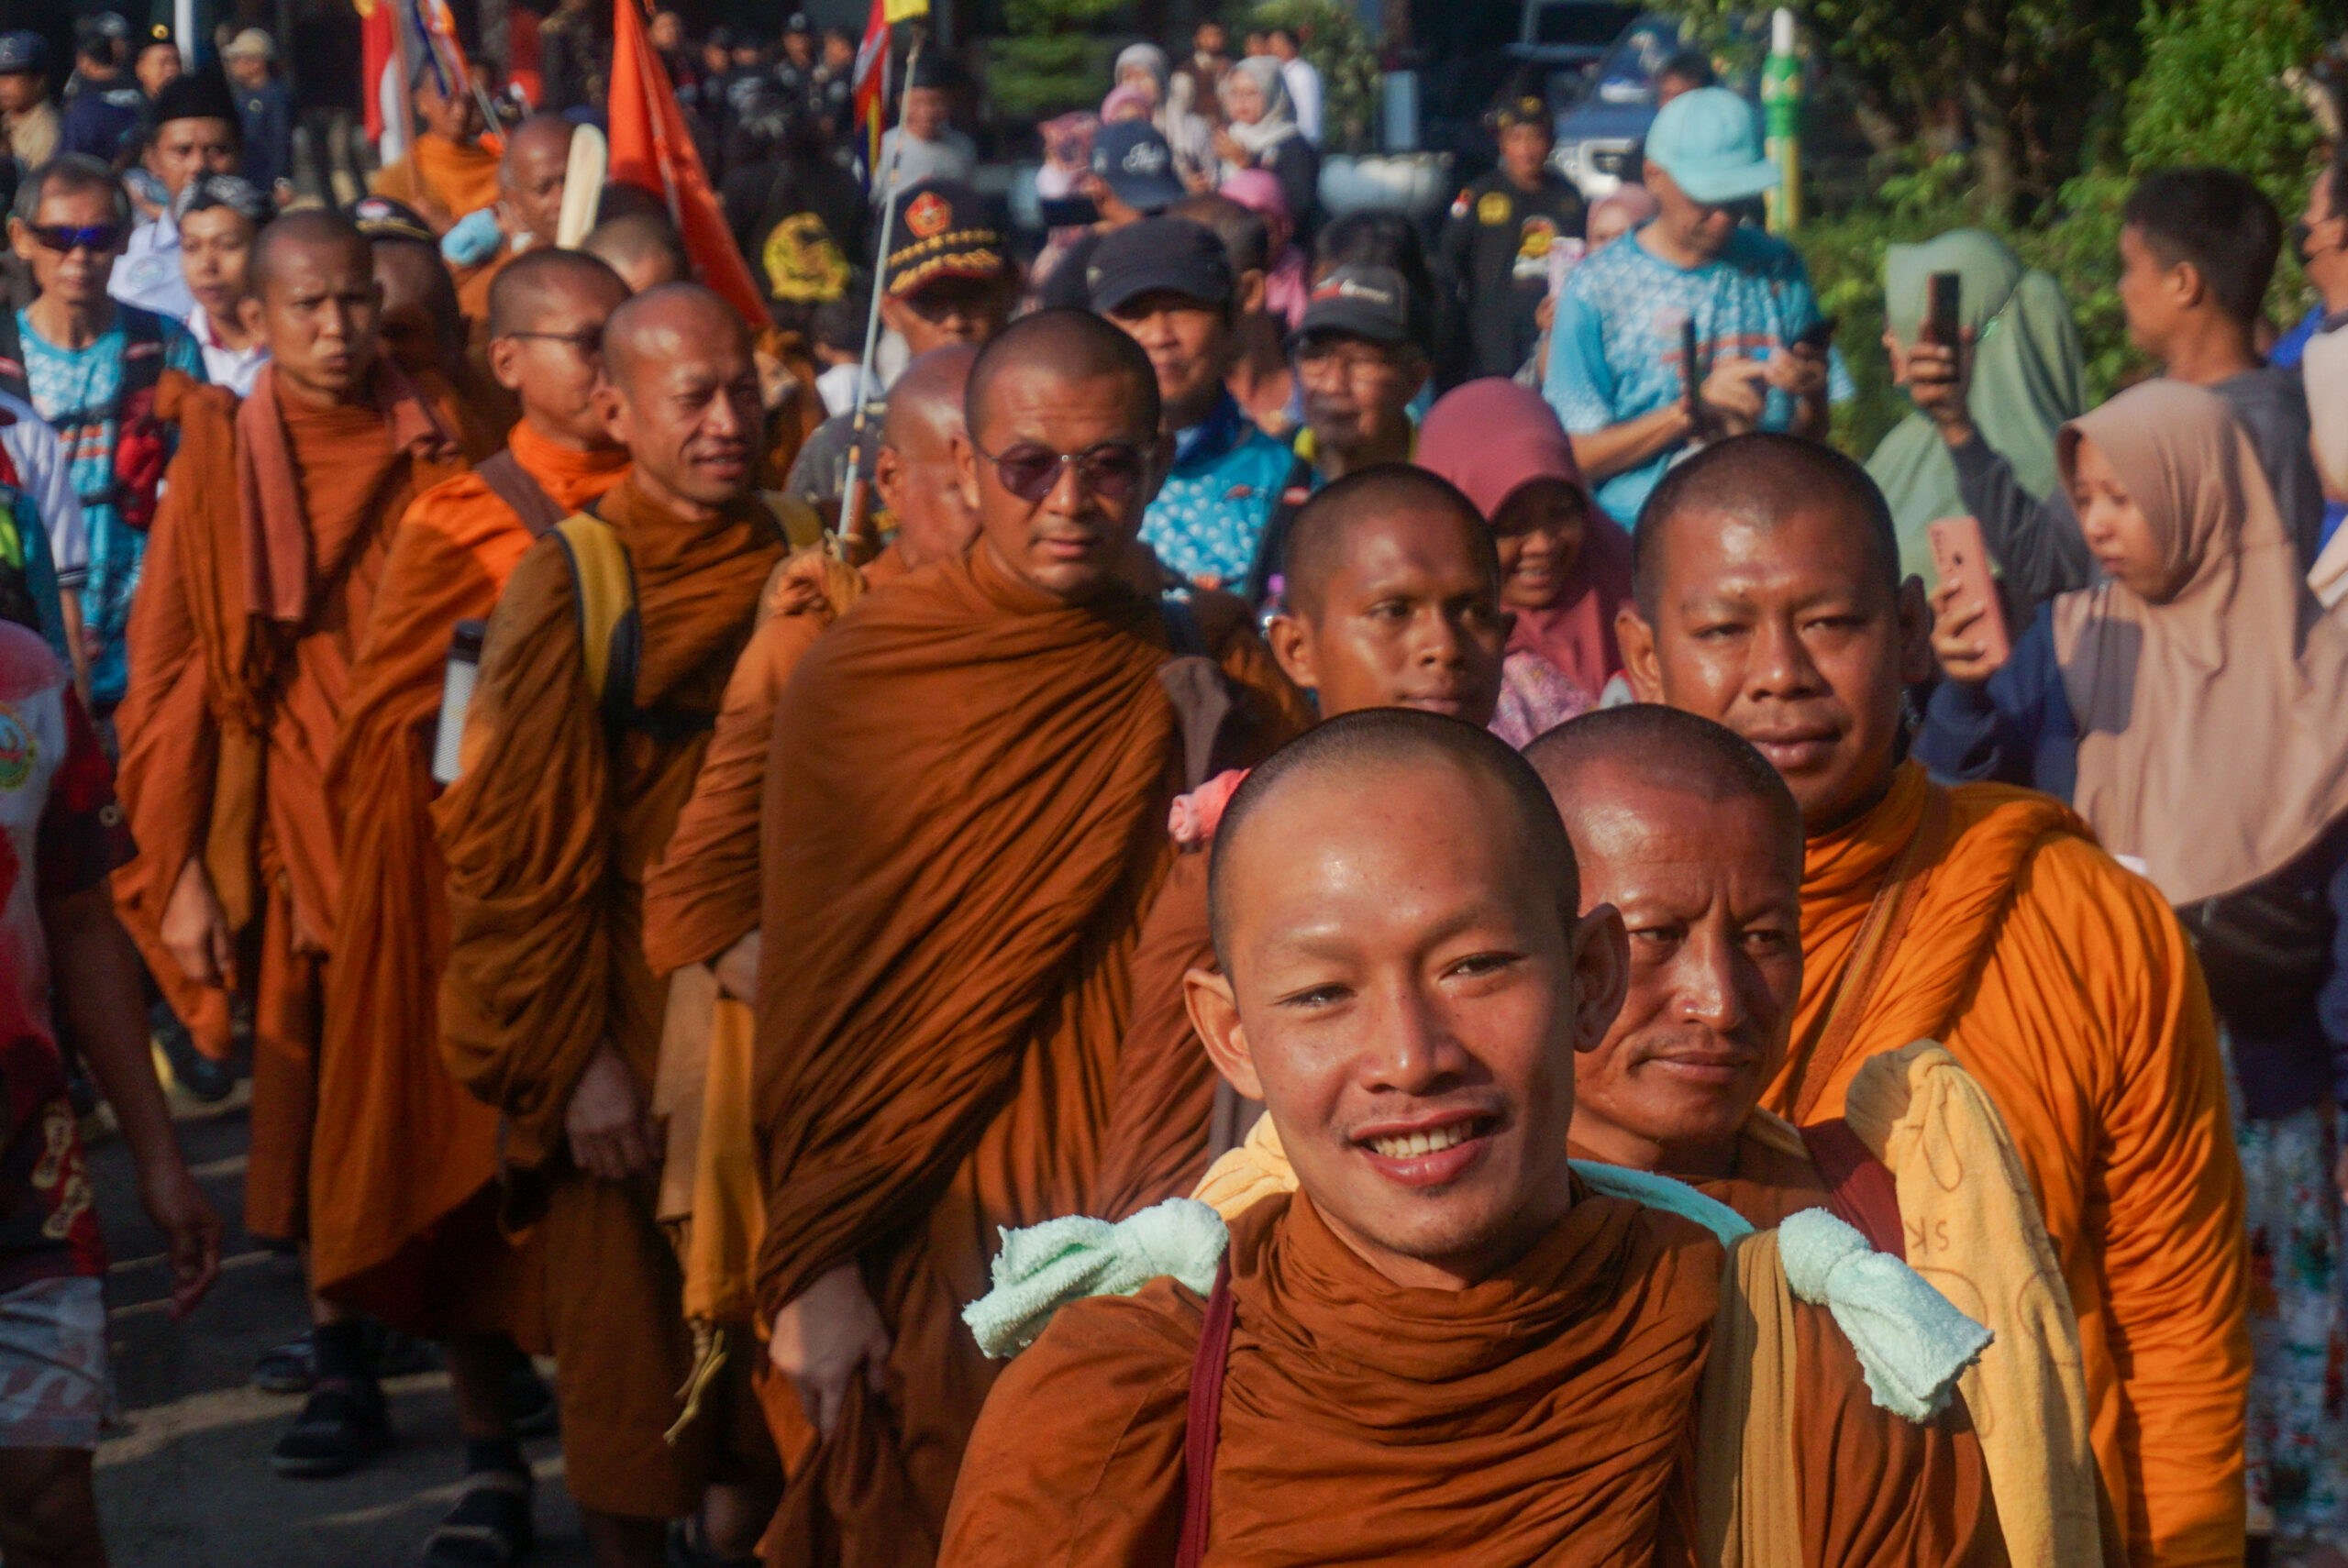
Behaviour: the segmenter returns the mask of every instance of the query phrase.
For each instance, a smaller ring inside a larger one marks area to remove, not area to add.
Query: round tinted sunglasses
[[[972,444],[979,457],[993,464],[999,482],[1010,494],[1031,503],[1040,503],[1054,491],[1063,471],[1073,465],[1085,490],[1102,500],[1113,502],[1128,500],[1138,489],[1147,469],[1148,457],[1141,448],[1126,442],[1102,442],[1077,453],[1059,453],[1038,442],[1020,442],[999,455]]]

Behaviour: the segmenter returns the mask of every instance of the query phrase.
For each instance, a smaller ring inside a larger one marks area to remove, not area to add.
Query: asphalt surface
[[[160,1238],[137,1205],[128,1154],[117,1138],[97,1143],[90,1152],[112,1267],[107,1287],[118,1393],[127,1429],[101,1445],[95,1476],[107,1544],[116,1568],[391,1568],[420,1562],[424,1542],[454,1500],[463,1456],[443,1372],[421,1371],[388,1382],[395,1445],[368,1468],[333,1481],[281,1480],[268,1466],[269,1452],[301,1405],[299,1397],[259,1394],[248,1383],[256,1357],[301,1331],[306,1320],[300,1272],[294,1259],[261,1249],[241,1228],[247,1122],[238,1096],[216,1112],[179,1106],[182,1143],[206,1193],[227,1222],[224,1275],[190,1320],[174,1324],[166,1311],[167,1276]],[[535,1568],[586,1568],[578,1517],[563,1487],[559,1442],[549,1438],[528,1445],[538,1483],[535,1509],[540,1546],[522,1561]]]

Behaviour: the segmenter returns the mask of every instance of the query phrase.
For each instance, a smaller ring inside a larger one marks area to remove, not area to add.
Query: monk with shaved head
[[[787,546],[781,522],[749,489],[760,404],[748,333],[739,316],[707,289],[672,283],[620,303],[604,326],[594,406],[607,440],[627,450],[632,469],[593,509],[526,548],[489,622],[478,682],[465,718],[460,778],[436,806],[448,877],[449,944],[438,1007],[443,1054],[460,1083],[501,1115],[504,1180],[536,1207],[546,1259],[546,1323],[557,1362],[569,1488],[585,1515],[590,1544],[600,1568],[660,1564],[668,1521],[701,1514],[712,1483],[736,1455],[727,1438],[747,1389],[720,1379],[680,1424],[692,1355],[676,1258],[654,1218],[658,1157],[648,1116],[666,991],[642,956],[642,878],[692,789],[725,681],[750,631],[759,591]],[[721,1560],[745,1553],[744,1504],[724,1490],[706,1518]],[[635,635],[588,646],[581,625],[630,624]]]
[[[180,403],[181,436],[132,624],[131,690],[117,718],[123,746],[123,796],[141,856],[115,881],[126,922],[190,1017],[238,993],[250,998],[255,1020],[252,1127],[244,1221],[257,1236],[307,1241],[321,999],[331,973],[342,861],[326,780],[395,525],[414,496],[463,469],[453,397],[437,378],[413,378],[378,352],[379,291],[368,240],[344,218],[315,210],[284,215],[262,230],[252,253],[248,317],[271,356],[241,408],[226,392],[194,392]],[[315,1304],[318,1388],[273,1455],[281,1474],[337,1474],[364,1461],[386,1438],[383,1402],[360,1351],[358,1323],[321,1299]]]
[[[635,293],[665,283],[690,280],[690,259],[673,224],[663,213],[626,213],[598,224],[582,240],[579,248],[608,263]]]
[[[536,115],[506,132],[497,171],[497,198],[494,208],[498,235],[495,249],[480,260],[455,268],[454,278],[459,302],[475,341],[487,342],[491,287],[505,265],[534,249],[549,249],[556,244],[574,124],[557,115]]]
[[[484,1531],[515,1552],[530,1543],[530,1480],[506,1408],[516,1338],[537,1342],[538,1253],[508,1244],[495,1223],[499,1117],[451,1077],[439,1055],[436,999],[448,932],[446,874],[432,825],[433,757],[451,638],[461,622],[487,620],[510,574],[536,539],[620,482],[628,455],[611,439],[595,400],[604,324],[627,293],[607,267],[590,257],[550,249],[518,257],[490,288],[491,365],[523,409],[504,451],[423,493],[409,506],[385,561],[327,780],[341,823],[342,888],[333,946],[342,955],[327,984],[318,1111],[321,1142],[337,1152],[312,1169],[313,1266],[320,1293],[418,1336],[443,1340],[468,1456],[468,1484],[440,1544]]]
[[[2019,1151],[2077,1313],[2108,1544],[2137,1565],[2238,1562],[2244,1530],[2243,1403],[2248,1370],[2243,1175],[2230,1134],[2227,1092],[2205,988],[2183,930],[2155,889],[2118,867],[2067,807],[2036,792],[1983,783],[1942,787],[1904,754],[1904,689],[1930,673],[1929,621],[1919,585],[1900,578],[1888,507],[1864,471],[1831,449],[1782,436],[1747,436],[1716,445],[1672,469],[1651,494],[1634,537],[1634,600],[1617,623],[1628,675],[1639,696],[1715,719],[1754,744],[1784,778],[1801,808],[1808,845],[1801,892],[1804,971],[1790,1041],[1761,1103],[1801,1127],[1844,1116],[1851,1085],[1873,1056],[1937,1039],[1988,1092]]]
[[[997,1228],[1097,1207],[1117,1114],[1135,942],[1173,857],[1161,825],[1177,791],[1262,750],[1297,714],[1236,600],[1162,605],[1136,566],[1133,542],[1165,466],[1154,373],[1133,339],[1096,316],[1063,310],[1029,315],[982,348],[968,372],[964,431],[951,436],[959,491],[978,524],[976,543],[877,590],[808,649],[781,695],[766,769],[759,929],[767,961],[759,966],[755,1087],[766,1230],[757,1264],[759,1306],[774,1323],[769,1351],[817,1433],[776,1526],[785,1560],[919,1556],[936,1546],[962,1449],[992,1372],[958,1324],[959,1304],[982,1291]],[[1204,1152],[1203,1118],[1144,1188],[1147,1202],[1178,1191]],[[919,431],[894,425],[902,458],[920,455]],[[931,480],[909,473],[901,501]]]
[[[1604,1048],[1628,985],[1623,920],[1592,883],[1621,875],[1585,864],[1534,769],[1479,727],[1392,708],[1332,719],[1250,774],[1221,824],[1211,895],[1219,970],[1190,976],[1191,1006],[1217,1069],[1257,1099],[1293,1163],[1295,1186],[1240,1213],[1209,1296],[1168,1279],[1064,1308],[997,1383],[967,1461],[940,1562],[959,1568],[1044,1562],[1124,1568],[1200,1562],[1339,1562],[1689,1565],[1742,1559],[1723,1557],[1718,1482],[1742,1469],[1706,1428],[1722,1370],[1793,1391],[1767,1463],[1783,1507],[1768,1561],[1811,1565],[2004,1563],[2007,1560],[1961,1408],[1916,1427],[1873,1408],[1856,1360],[1822,1309],[1789,1303],[1790,1375],[1722,1332],[1757,1295],[1704,1226],[1600,1187],[1573,1164],[1580,1063]],[[1764,831],[1738,860],[1790,876],[1780,801],[1738,820]],[[1789,910],[1770,912],[1791,941]]]

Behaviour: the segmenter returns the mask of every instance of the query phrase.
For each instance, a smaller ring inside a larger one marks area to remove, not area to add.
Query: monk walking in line
[[[1129,337],[1093,315],[1060,310],[1027,316],[986,345],[969,375],[966,436],[954,443],[964,497],[980,520],[978,545],[876,592],[814,645],[782,693],[767,767],[756,1087],[767,1231],[758,1269],[773,1368],[790,1379],[821,1438],[792,1482],[773,1538],[780,1561],[925,1561],[933,1554],[964,1443],[992,1375],[954,1315],[983,1288],[998,1227],[1092,1208],[1116,1099],[1135,940],[1172,856],[1162,827],[1175,793],[1225,766],[1251,761],[1294,720],[1290,697],[1235,601],[1161,606],[1131,548],[1165,461],[1154,373]],[[1203,1120],[1154,1184],[1167,1197],[1204,1147]]]
[[[498,228],[495,248],[482,259],[455,268],[454,280],[472,344],[485,346],[490,308],[489,293],[498,274],[515,259],[534,249],[548,249],[556,245],[574,124],[560,116],[537,114],[507,132],[497,169],[497,198],[494,208]]]
[[[503,1115],[503,1160],[522,1220],[536,1219],[546,1254],[547,1325],[557,1362],[568,1480],[601,1568],[658,1568],[670,1520],[701,1516],[709,1550],[726,1560],[749,1551],[780,1481],[748,1386],[717,1389],[676,1432],[691,1356],[677,1259],[655,1220],[658,1156],[648,1118],[665,994],[643,957],[642,879],[692,789],[726,679],[749,634],[760,588],[785,549],[781,525],[750,490],[761,408],[748,330],[717,295],[694,284],[670,284],[634,297],[613,312],[604,330],[598,405],[611,437],[629,452],[631,473],[594,505],[600,522],[538,540],[517,561],[488,627],[478,684],[466,717],[461,778],[436,807],[449,878],[449,948],[438,1005],[443,1053],[460,1083]],[[588,618],[636,633],[591,644],[581,630]]]
[[[414,380],[377,352],[378,292],[367,239],[340,216],[308,211],[280,218],[262,232],[253,250],[248,314],[271,358],[241,406],[224,390],[166,386],[164,397],[182,431],[132,624],[131,690],[117,718],[123,749],[122,796],[139,856],[116,877],[118,904],[152,971],[194,1000],[183,1016],[225,1015],[235,992],[253,999],[254,1067],[245,1224],[256,1236],[305,1242],[323,985],[329,966],[339,866],[326,778],[393,527],[414,496],[464,467],[446,384]],[[316,1389],[272,1456],[282,1474],[335,1475],[366,1461],[388,1436],[382,1398],[362,1355],[358,1320],[314,1297]]]
[[[1625,664],[1637,695],[1715,719],[1753,743],[1784,777],[1801,807],[1808,839],[1801,911],[1804,970],[1790,1045],[1761,1103],[1801,1127],[1843,1116],[1849,1085],[1869,1058],[1923,1039],[1938,1040],[1994,1100],[2030,1176],[2077,1318],[2108,1546],[2142,1568],[2238,1563],[2243,1551],[2244,1397],[2249,1369],[2243,1187],[2208,997],[2186,936],[2158,891],[2113,863],[2066,806],[2036,792],[1986,783],[1940,788],[1900,752],[1903,687],[1930,674],[1929,616],[1919,584],[1901,580],[1889,511],[1865,471],[1829,448],[1778,436],[1749,436],[1719,444],[1672,469],[1650,498],[1634,537],[1634,602],[1617,621]]]
[[[604,324],[627,293],[604,263],[574,252],[541,250],[515,260],[490,289],[490,367],[523,406],[506,451],[421,494],[408,509],[386,558],[327,782],[340,822],[341,899],[337,911],[318,1091],[319,1140],[337,1153],[311,1169],[313,1274],[320,1294],[417,1336],[442,1340],[467,1452],[467,1489],[431,1548],[459,1561],[459,1541],[490,1538],[507,1561],[530,1546],[530,1473],[516,1444],[508,1391],[518,1375],[515,1340],[536,1345],[542,1309],[539,1251],[506,1242],[496,1222],[498,1115],[458,1085],[439,1056],[437,995],[448,937],[446,876],[432,823],[434,745],[452,635],[461,621],[487,619],[515,565],[536,539],[612,488],[627,472],[627,453],[612,441],[594,400]]]
[[[1218,1070],[1261,1101],[1294,1162],[1299,1190],[1253,1204],[1233,1227],[1220,1277],[1207,1299],[1168,1279],[1066,1307],[999,1381],[970,1446],[941,1561],[957,1568],[1035,1562],[1119,1565],[1308,1562],[1689,1565],[1703,1561],[1703,1487],[1723,1466],[1696,1438],[1724,1286],[1714,1234],[1657,1208],[1600,1194],[1568,1165],[1577,1056],[1599,1045],[1625,993],[1626,956],[1622,919],[1605,904],[1582,914],[1575,853],[1537,774],[1482,728],[1423,713],[1378,710],[1327,722],[1251,774],[1223,819],[1211,894],[1220,973],[1193,972],[1191,1004]],[[1977,1448],[1956,1412],[1894,1432],[1820,1308],[1792,1304],[1795,1489],[1773,1560],[1815,1565],[2005,1563]]]

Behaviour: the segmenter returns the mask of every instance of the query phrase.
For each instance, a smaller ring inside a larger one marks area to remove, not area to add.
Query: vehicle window
[[[1591,0],[1556,0],[1535,6],[1529,42],[1538,45],[1602,49],[1615,41],[1638,15],[1634,6],[1595,2]]]

